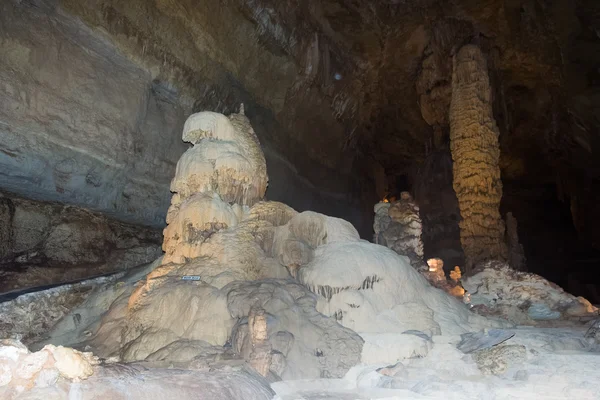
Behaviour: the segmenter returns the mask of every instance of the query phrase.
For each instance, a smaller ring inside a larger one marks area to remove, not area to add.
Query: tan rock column
[[[466,275],[476,264],[489,259],[505,260],[507,252],[504,237],[505,228],[499,210],[502,193],[502,185],[499,164],[500,149],[498,139],[499,131],[493,116],[490,85],[486,60],[479,47],[472,45],[465,45],[453,57],[452,96],[449,114],[450,126],[451,152],[453,159],[453,185],[458,199],[462,220],[460,224],[462,244],[466,259]]]

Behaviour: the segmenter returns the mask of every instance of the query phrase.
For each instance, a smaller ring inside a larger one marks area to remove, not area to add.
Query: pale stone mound
[[[478,312],[487,315],[497,315],[519,324],[532,323],[570,318],[590,317],[598,314],[598,309],[590,304],[586,299],[569,294],[559,287],[538,275],[517,271],[511,268],[508,264],[497,262],[488,262],[478,271],[474,275],[462,280],[462,284],[470,295],[471,303]]]
[[[0,340],[0,397],[4,399],[15,398],[23,393],[32,389],[37,389],[55,386],[59,380],[70,382],[77,382],[89,378],[94,372],[93,367],[99,363],[98,359],[90,353],[83,353],[73,349],[59,346],[48,345],[38,352],[32,353],[18,341],[8,340]]]
[[[292,217],[286,225],[278,227],[275,231],[271,255],[289,270],[291,275],[295,277],[298,269],[306,265],[313,259],[315,249],[324,244],[340,242],[357,242],[360,238],[358,233],[351,223],[344,220],[309,211],[305,211]]]
[[[359,335],[316,311],[315,306],[317,301],[316,296],[301,285],[292,281],[272,280],[251,282],[237,282],[224,289],[228,291],[228,305],[232,317],[238,318],[238,322],[232,333],[232,345],[237,353],[248,359],[255,348],[251,332],[254,332],[249,316],[254,306],[264,310],[266,319],[266,330],[264,334],[271,349],[271,372],[284,379],[315,378],[341,378],[349,368],[359,363],[363,342]]]
[[[7,338],[19,340],[26,344],[38,339],[63,319],[74,308],[85,301],[94,291],[95,287],[107,285],[115,282],[125,273],[121,273],[108,277],[102,277],[73,284],[69,284],[45,290],[22,295],[13,300],[0,303],[0,338]],[[79,324],[81,318],[76,316],[71,319],[72,324]]]
[[[339,378],[362,360],[393,362],[401,359],[424,356],[432,349],[432,335],[464,333],[495,324],[471,312],[465,305],[430,285],[410,264],[410,260],[385,247],[360,240],[358,232],[349,222],[310,211],[300,213],[281,203],[261,201],[267,181],[265,163],[257,140],[245,116],[238,114],[227,117],[212,112],[192,115],[186,124],[183,137],[195,145],[181,157],[172,185],[173,195],[163,246],[166,253],[162,261],[134,287],[130,285],[117,296],[101,323],[89,328],[90,339],[80,345],[91,345],[97,355],[129,362],[140,361],[181,365],[201,365],[220,357],[237,357],[247,362],[266,379]],[[414,255],[422,258],[418,210],[406,195],[390,208],[387,214],[407,229]],[[367,355],[363,349],[363,339],[355,332],[361,332],[368,338]]]
[[[321,296],[317,309],[326,315],[335,317],[339,323],[358,332],[389,333],[400,333],[410,329],[418,329],[434,334],[460,334],[493,323],[471,313],[462,303],[443,292],[430,286],[427,282],[409,263],[408,259],[387,248],[363,241],[356,242],[340,242],[322,245],[316,249],[313,260],[305,267],[299,269],[298,279],[313,291]],[[406,318],[412,313],[406,309],[411,307],[413,316]]]

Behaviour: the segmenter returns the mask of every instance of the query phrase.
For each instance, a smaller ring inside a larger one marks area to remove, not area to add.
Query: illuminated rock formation
[[[454,334],[492,324],[472,314],[458,301],[442,291],[430,286],[423,276],[410,266],[408,259],[385,247],[363,241],[330,243],[317,247],[312,262],[299,270],[298,279],[313,292],[319,294],[318,310],[326,315],[335,317],[341,325],[361,333],[401,333],[407,330],[416,329],[431,334]]]
[[[497,315],[519,324],[534,324],[540,321],[572,319],[576,320],[582,317],[591,317],[598,314],[598,309],[581,297],[576,297],[538,275],[514,270],[508,264],[497,262],[484,263],[481,269],[476,270],[473,275],[462,280],[463,286],[470,294],[472,304],[477,312],[487,315]]]
[[[255,133],[245,115],[242,104],[240,114],[233,114],[229,117],[213,112],[200,112],[189,117],[185,124],[182,137],[183,141],[194,144],[182,156],[177,165],[176,172],[171,184],[173,195],[167,215],[167,227],[164,232],[163,250],[167,253],[163,262],[183,263],[187,259],[198,256],[197,250],[207,237],[224,228],[236,226],[248,208],[263,198],[268,180],[265,160]]]
[[[83,353],[71,348],[49,345],[37,352],[32,353],[18,341],[2,340],[0,344],[0,396],[5,399],[17,398],[25,392],[35,389],[43,389],[54,386],[60,383],[67,385],[71,382],[79,382],[88,378],[94,374],[93,366],[98,365],[100,361],[90,353]]]
[[[227,118],[221,115],[201,113],[191,117],[184,131],[184,138],[195,144],[181,159],[171,188],[175,191],[165,230],[165,257],[145,278],[120,293],[98,326],[91,327],[89,344],[101,357],[115,357],[121,361],[177,362],[184,367],[200,363],[213,348],[230,343],[234,353],[245,360],[262,376],[289,379],[326,377],[339,378],[360,361],[388,360],[391,355],[382,350],[366,356],[363,351],[364,341],[358,333],[368,336],[368,349],[383,349],[390,340],[396,343],[393,354],[404,357],[411,354],[425,355],[432,347],[431,335],[462,333],[496,324],[471,312],[457,300],[430,285],[409,263],[423,258],[418,209],[407,193],[389,208],[388,215],[394,225],[401,228],[396,236],[383,236],[398,248],[410,253],[412,260],[387,248],[361,240],[353,225],[344,220],[309,211],[299,213],[281,203],[261,201],[266,177],[258,143],[245,137],[239,141],[248,145],[236,147],[239,132],[251,132],[243,115]],[[202,152],[191,154],[194,149],[220,145],[207,165]],[[247,148],[244,158],[256,160],[254,164],[237,163],[237,153],[228,149]],[[229,172],[233,180],[214,182]],[[212,168],[221,165],[230,166],[218,171]]]
[[[422,229],[422,223],[419,214],[419,209],[408,192],[402,192],[400,199],[391,203],[382,202],[375,206],[375,213],[376,213],[374,225],[375,235],[375,242],[386,246],[400,254],[409,258],[413,267],[419,270],[424,270],[425,266],[423,258],[423,244],[421,239]]]
[[[458,200],[462,218],[460,222],[461,240],[466,259],[466,270],[467,276],[473,267],[481,262],[492,259],[505,260],[507,251],[504,241],[504,224],[499,212],[500,201],[502,196],[502,184],[500,175],[499,160],[500,152],[498,140],[499,132],[493,115],[491,95],[486,59],[479,48],[473,45],[466,45],[455,54],[453,59],[452,96],[449,115],[450,125],[451,150],[454,163],[453,169],[454,179],[453,184]]]

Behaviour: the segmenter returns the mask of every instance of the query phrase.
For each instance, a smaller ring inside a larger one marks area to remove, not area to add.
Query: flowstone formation
[[[577,321],[589,321],[598,315],[598,309],[583,297],[576,297],[538,275],[514,270],[508,264],[500,262],[489,262],[482,265],[480,269],[475,270],[473,275],[462,280],[463,287],[470,293],[470,298],[474,311],[484,315],[496,315],[520,325],[533,325],[557,322],[568,320]]]
[[[465,45],[453,57],[452,94],[449,113],[451,149],[453,161],[454,187],[458,200],[462,219],[460,222],[461,240],[466,259],[466,275],[470,274],[472,268],[481,262],[489,260],[506,260],[507,250],[504,241],[505,228],[499,209],[502,191],[499,163],[500,151],[498,139],[499,132],[493,115],[491,93],[486,60],[480,48],[474,45]]]
[[[244,113],[243,104],[239,114],[232,114],[229,118],[221,114],[210,112],[202,112],[190,116],[184,126],[182,138],[184,142],[192,143],[193,147],[187,150],[179,160],[171,187],[173,195],[166,219],[168,226],[165,230],[163,248],[166,254],[165,263],[172,262],[181,263],[198,255],[194,251],[194,244],[200,244],[213,233],[224,228],[236,226],[248,208],[264,197],[268,179],[265,160],[255,133]]]
[[[433,287],[410,264],[410,260],[385,247],[362,240],[354,227],[344,220],[309,211],[299,213],[284,204],[262,200],[267,180],[266,170],[258,142],[246,117],[242,113],[226,117],[212,112],[192,115],[184,130],[183,138],[195,144],[181,159],[172,186],[174,193],[164,240],[165,255],[141,281],[126,280],[118,289],[110,288],[90,296],[83,307],[96,310],[99,303],[111,305],[99,322],[85,318],[87,325],[70,328],[61,323],[61,330],[50,334],[48,341],[63,340],[91,350],[105,359],[163,367],[171,365],[186,369],[212,370],[223,364],[243,363],[270,381],[288,379],[341,378],[354,366],[362,362],[395,362],[417,356],[425,356],[433,347],[432,336],[459,334],[502,324],[470,312],[460,301]],[[391,216],[401,219],[403,202]]]

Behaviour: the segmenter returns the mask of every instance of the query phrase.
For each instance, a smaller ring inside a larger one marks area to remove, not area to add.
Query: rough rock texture
[[[391,219],[391,222],[383,233],[384,244],[398,253],[407,256],[411,261],[411,265],[417,269],[423,269],[424,265],[423,255],[424,255],[423,243],[421,238],[422,230],[422,224],[419,212],[419,208],[413,200],[411,195],[407,192],[402,192],[399,200],[392,203],[388,210],[388,214]]]
[[[6,400],[27,399],[37,399],[60,400],[68,398],[87,399],[134,399],[165,398],[176,396],[180,399],[224,400],[262,399],[267,400],[274,396],[267,382],[245,365],[233,362],[215,363],[201,371],[196,368],[189,368],[188,370],[149,368],[138,365],[106,364],[100,365],[99,360],[90,353],[82,353],[70,348],[49,346],[35,353],[31,353],[18,342],[3,341],[0,345],[0,396]]]
[[[232,316],[240,319],[232,334],[232,343],[237,353],[247,358],[253,351],[251,321],[246,316],[250,315],[252,306],[262,307],[266,312],[268,344],[272,349],[273,357],[277,355],[283,357],[285,367],[279,374],[271,364],[271,370],[284,379],[342,377],[348,369],[360,362],[363,340],[354,332],[339,325],[333,318],[329,318],[316,311],[317,297],[296,282],[275,281],[235,282],[223,290],[228,290],[228,305]]]
[[[519,345],[501,345],[475,352],[472,356],[480,370],[485,374],[499,375],[505,373],[509,368],[513,368],[523,363],[526,359],[526,350],[525,346]]]
[[[75,308],[82,303],[93,293],[95,288],[113,284],[124,274],[120,274],[107,278],[99,278],[74,284],[60,286],[55,288],[23,295],[13,300],[0,303],[0,337],[16,339],[28,344],[49,331]],[[78,327],[82,322],[81,315],[71,314],[72,319],[71,323]]]
[[[600,346],[600,318],[598,318],[594,320],[589,324],[589,327],[585,334],[585,338],[592,342],[592,344],[596,346]]]
[[[385,245],[384,240],[382,233],[387,229],[391,222],[391,219],[388,212],[391,205],[388,201],[382,201],[375,204],[374,209],[375,214],[373,228],[374,232],[373,243]]]
[[[268,340],[268,336],[267,317],[264,309],[259,307],[255,307],[250,309],[248,317],[248,326],[251,350],[249,357],[249,363],[259,374],[265,377],[268,375],[273,360],[272,347]]]
[[[3,57],[0,66],[2,106],[0,110],[1,129],[0,144],[5,151],[0,153],[0,164],[4,172],[2,188],[26,196],[69,203],[109,213],[134,222],[157,226],[162,225],[169,196],[167,189],[176,158],[185,150],[176,135],[183,123],[183,117],[190,107],[173,102],[171,89],[158,80],[153,83],[153,72],[130,61],[109,41],[104,39],[87,26],[66,13],[53,2],[43,2],[37,7],[17,2],[3,2],[1,12]]]
[[[499,210],[502,193],[499,164],[500,150],[498,142],[499,132],[493,115],[491,93],[486,60],[479,47],[471,44],[463,47],[453,56],[452,99],[449,112],[451,149],[453,159],[454,187],[458,200],[462,218],[460,224],[462,244],[466,260],[466,273],[469,274],[474,266],[481,262],[492,259],[505,259],[507,255],[504,240],[505,229]]]
[[[168,186],[177,161],[187,147],[177,139],[187,115],[199,109],[232,113],[243,101],[268,151],[270,165],[280,167],[274,177],[281,185],[291,182],[287,191],[274,191],[269,198],[290,201],[296,207],[338,213],[359,223],[368,219],[355,210],[360,209],[361,194],[370,190],[365,174],[356,182],[352,160],[356,155],[342,149],[346,138],[352,131],[362,86],[358,80],[334,83],[334,73],[357,70],[356,62],[345,63],[338,48],[347,47],[327,31],[315,35],[313,22],[325,28],[329,23],[301,7],[296,7],[302,18],[281,14],[290,7],[237,1],[217,5],[209,2],[198,4],[185,0],[171,2],[88,2],[43,0],[37,3],[10,1],[2,3],[1,51],[4,56],[0,64],[1,140],[0,164],[6,173],[0,187],[25,196],[64,202],[102,211],[133,222],[162,227],[169,202]],[[317,126],[324,133],[319,140],[311,134]]]
[[[88,379],[94,373],[93,366],[99,364],[98,358],[89,353],[83,353],[73,349],[59,346],[48,345],[38,352],[32,353],[18,341],[2,340],[0,344],[0,394],[4,399],[28,398],[22,395],[32,390],[42,390],[46,388],[53,388],[61,384],[75,382]]]
[[[407,192],[402,192],[399,200],[390,203],[386,202],[380,202],[374,207],[375,213],[374,225],[375,237],[375,243],[387,246],[401,255],[407,256],[410,260],[412,266],[418,270],[424,270],[424,262],[423,258],[424,250],[421,238],[422,228],[422,224],[419,212],[419,208],[412,199],[411,195]]]
[[[486,263],[480,270],[476,270],[473,276],[462,279],[462,284],[470,295],[471,303],[478,312],[489,315],[498,315],[519,324],[532,324],[547,320],[590,318],[598,314],[598,309],[590,304],[587,300],[581,297],[576,297],[564,291],[559,287],[539,276],[534,274],[516,271],[505,263]]]
[[[2,243],[3,253],[0,257],[0,292],[45,285],[63,283],[129,269],[138,265],[145,264],[160,256],[160,234],[158,230],[131,225],[116,221],[99,214],[75,207],[27,200],[12,196],[2,195],[0,209],[7,212],[0,212],[1,224],[5,237]]]

